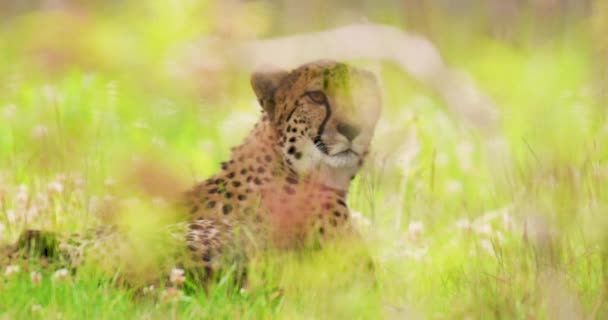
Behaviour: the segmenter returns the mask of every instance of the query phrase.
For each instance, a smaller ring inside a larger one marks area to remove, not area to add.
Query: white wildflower
[[[15,223],[17,219],[17,217],[14,210],[7,210],[6,215],[7,221],[12,224],[13,223]]]
[[[158,147],[162,147],[166,146],[166,142],[163,138],[156,136],[155,136],[151,138],[151,143],[156,146]]]
[[[179,285],[183,283],[185,280],[185,273],[183,269],[175,268],[173,268],[170,275],[170,282],[175,285]]]
[[[74,186],[78,189],[82,189],[83,188],[85,184],[85,180],[84,179],[81,175],[77,174],[75,175],[74,175],[72,179],[73,181]]]
[[[144,295],[148,295],[154,293],[155,289],[155,286],[153,285],[149,285],[151,286],[144,287],[142,291],[142,292]]]
[[[29,198],[28,193],[27,186],[22,184],[17,187],[16,195],[15,196],[15,200],[18,206],[22,207],[26,207]]]
[[[33,198],[33,202],[40,210],[49,208],[49,200],[46,194],[42,193],[37,193],[34,199]]]
[[[61,183],[65,182],[67,179],[67,174],[65,173],[61,173],[56,175],[55,180]]]
[[[33,306],[32,304],[31,311],[34,313],[40,312],[42,310],[42,306],[38,304],[34,304]]]
[[[58,181],[53,181],[49,183],[48,182],[47,188],[50,193],[55,194],[60,194],[63,192],[64,188],[63,184],[57,180]]]
[[[456,228],[463,230],[472,228],[471,227],[471,223],[468,218],[460,218],[462,219],[458,219],[455,224]]]
[[[495,255],[492,243],[488,240],[487,239],[483,239],[479,241],[479,246],[490,255],[494,256]]]
[[[5,119],[11,119],[15,117],[17,111],[17,107],[13,104],[6,105],[8,106],[3,107],[2,113]]]
[[[54,280],[59,281],[63,281],[68,279],[69,277],[69,273],[67,269],[66,268],[62,268],[55,271],[52,277],[53,279]]]
[[[408,228],[408,236],[409,240],[413,242],[417,242],[420,240],[421,236],[424,231],[424,226],[422,222],[418,221],[414,221],[409,223]]]
[[[110,188],[114,186],[115,186],[116,181],[115,183],[115,180],[111,177],[109,177],[104,180],[104,185],[106,188]]]
[[[41,273],[36,271],[32,271],[30,274],[30,280],[32,284],[32,285],[36,286],[40,284],[42,279],[42,277]]]
[[[403,257],[417,261],[421,261],[426,255],[428,251],[428,247],[423,247],[421,248],[415,248],[407,249],[403,250],[400,252]]]
[[[59,91],[53,86],[49,84],[45,84],[42,88],[42,96],[49,102],[55,103],[59,101],[61,99]]]
[[[371,221],[367,218],[363,216],[360,212],[356,211],[351,211],[350,215],[353,222],[357,227],[361,228],[368,227],[371,225]]]
[[[100,201],[98,196],[92,196],[89,198],[88,205],[88,212],[95,214],[99,212],[101,208],[101,206]]]
[[[465,172],[469,172],[473,169],[472,159],[472,155],[474,147],[470,142],[466,141],[459,143],[456,147],[456,154],[460,168]]]
[[[417,138],[416,130],[412,129],[407,133],[406,142],[400,147],[398,159],[402,173],[405,177],[409,176],[409,173],[413,165],[414,161],[417,157],[419,153],[421,148]]]
[[[507,206],[493,210],[485,212],[484,214],[477,218],[477,221],[481,223],[482,222],[489,222],[496,219],[501,217],[505,214],[509,214],[508,213],[511,207],[510,206]]]
[[[46,126],[42,125],[37,125],[32,129],[31,134],[32,138],[36,139],[40,139],[45,137],[48,136],[48,129]]]
[[[17,265],[8,265],[5,270],[4,275],[7,278],[11,278],[20,272],[20,267]]]
[[[448,194],[458,194],[462,192],[463,188],[462,183],[456,180],[447,180],[445,184],[445,192]]]
[[[25,216],[27,220],[31,220],[39,215],[40,209],[36,204],[32,204],[25,212]]]

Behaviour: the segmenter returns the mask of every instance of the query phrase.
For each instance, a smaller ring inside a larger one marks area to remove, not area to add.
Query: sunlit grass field
[[[2,264],[0,279],[0,317],[7,319],[117,319],[220,318],[349,319],[600,319],[608,317],[608,120],[605,109],[594,97],[592,88],[591,41],[584,25],[574,25],[566,35],[537,42],[523,30],[519,46],[480,35],[462,37],[446,21],[445,36],[434,39],[448,64],[468,73],[480,89],[493,99],[500,117],[498,127],[482,129],[467,125],[433,92],[390,63],[375,64],[384,88],[384,109],[373,144],[373,153],[351,190],[348,203],[357,214],[362,241],[335,243],[320,251],[275,253],[251,264],[247,288],[236,286],[226,277],[209,289],[171,291],[158,286],[141,295],[134,288],[116,284],[117,273],[86,271],[66,275],[34,264],[15,271]],[[133,5],[120,12],[76,13],[41,11],[15,17],[0,28],[0,239],[3,244],[13,242],[26,227],[70,232],[113,221],[145,226],[160,221],[167,214],[162,197],[175,188],[184,188],[214,173],[252,126],[260,113],[249,85],[249,73],[226,68],[219,72],[213,62],[189,59],[188,44],[213,31],[217,21],[199,21],[209,7],[192,4],[187,8],[150,4],[141,12]],[[241,26],[224,26],[258,34],[267,30],[263,17],[251,20],[254,31]],[[367,268],[367,255],[374,261],[373,272]]]

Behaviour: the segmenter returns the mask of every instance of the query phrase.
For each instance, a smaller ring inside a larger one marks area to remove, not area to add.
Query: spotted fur
[[[380,97],[378,85],[373,74],[341,63],[326,61],[319,61],[303,65],[291,72],[269,68],[261,69],[252,75],[251,83],[262,109],[261,118],[241,145],[233,149],[230,159],[222,164],[219,172],[186,192],[183,202],[189,212],[188,219],[183,223],[170,227],[172,234],[183,241],[195,262],[207,269],[216,269],[229,252],[239,251],[247,254],[252,250],[274,247],[291,248],[304,245],[311,239],[323,241],[349,228],[350,214],[346,203],[349,185],[366,157],[380,109]],[[95,241],[85,241],[74,235],[57,239],[59,254],[77,264]],[[105,229],[92,237],[98,240],[116,237],[116,233]],[[20,241],[38,237],[38,233],[26,232]]]

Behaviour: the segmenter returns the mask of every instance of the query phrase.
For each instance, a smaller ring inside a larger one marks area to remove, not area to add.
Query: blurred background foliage
[[[347,262],[326,254],[305,263],[292,256],[274,281],[287,290],[283,301],[223,292],[176,309],[185,316],[205,314],[269,318],[278,312],[287,318],[325,317],[398,318],[603,318],[608,316],[607,289],[608,261],[608,125],[606,113],[608,98],[608,3],[597,0],[458,0],[254,1],[4,0],[0,2],[0,206],[0,238],[8,243],[27,227],[73,230],[111,219],[114,212],[144,211],[138,219],[147,219],[153,213],[133,207],[132,200],[141,196],[157,199],[213,173],[250,128],[259,113],[248,83],[249,72],[226,62],[222,53],[244,41],[291,35],[362,22],[384,23],[429,39],[449,65],[467,73],[493,101],[501,120],[492,134],[462,124],[435,92],[391,63],[372,64],[385,88],[385,106],[374,144],[374,155],[356,182],[349,202],[360,215],[365,233],[378,264],[378,285],[371,290],[366,282],[352,281]],[[129,314],[162,318],[163,313],[148,313],[130,305],[124,295],[96,298],[95,285],[83,280],[79,295],[61,291],[32,294],[49,313],[61,312],[75,318],[86,314],[84,306],[97,303],[101,317]],[[2,284],[13,296],[0,298],[6,317],[30,315],[31,295],[27,284]],[[201,55],[209,39],[222,39],[214,55]],[[331,271],[336,282],[326,280]]]

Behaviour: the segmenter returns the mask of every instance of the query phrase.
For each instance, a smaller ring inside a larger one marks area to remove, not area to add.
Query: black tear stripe
[[[326,111],[326,115],[318,129],[317,135],[318,136],[314,139],[320,141],[318,142],[322,142],[321,137],[324,131],[326,125],[331,115],[331,109],[328,101],[326,96],[324,96],[324,98],[323,105]],[[322,151],[327,154],[328,152],[327,148],[323,148]],[[315,143],[317,142],[316,140]]]

